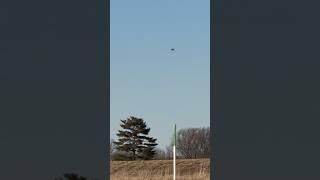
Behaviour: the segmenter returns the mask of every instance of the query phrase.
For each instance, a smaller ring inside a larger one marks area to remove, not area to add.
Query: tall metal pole
[[[173,180],[176,180],[176,124],[174,124],[174,128],[173,141]]]

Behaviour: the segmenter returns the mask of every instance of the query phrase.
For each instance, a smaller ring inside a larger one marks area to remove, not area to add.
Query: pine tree
[[[142,119],[131,116],[125,120],[121,120],[122,124],[120,126],[125,130],[118,130],[117,137],[118,135],[118,141],[114,142],[118,151],[126,152],[127,154],[127,160],[136,160],[140,159],[147,160],[152,159],[156,153],[154,149],[158,144],[156,142],[157,139],[152,138],[147,136],[150,132],[150,128],[147,127],[146,122]]]

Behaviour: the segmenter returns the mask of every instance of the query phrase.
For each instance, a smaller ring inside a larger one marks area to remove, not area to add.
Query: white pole
[[[174,136],[173,143],[173,180],[176,180],[176,124],[174,124],[174,133],[173,138]]]

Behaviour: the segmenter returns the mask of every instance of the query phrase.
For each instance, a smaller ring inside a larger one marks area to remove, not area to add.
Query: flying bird
[[[171,48],[171,51],[175,51],[175,49],[173,48]]]

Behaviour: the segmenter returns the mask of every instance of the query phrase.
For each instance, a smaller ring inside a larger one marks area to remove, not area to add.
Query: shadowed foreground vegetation
[[[110,176],[111,180],[168,180],[172,180],[172,160],[150,160],[146,161],[111,161],[110,166]],[[210,180],[210,163],[209,159],[180,159],[176,161],[177,165],[176,167],[177,169],[177,180]]]
[[[59,177],[61,178],[56,178],[53,180],[99,180],[97,179],[89,179],[85,177],[81,176],[77,175],[79,174],[73,173],[65,173],[63,176],[63,178]]]

